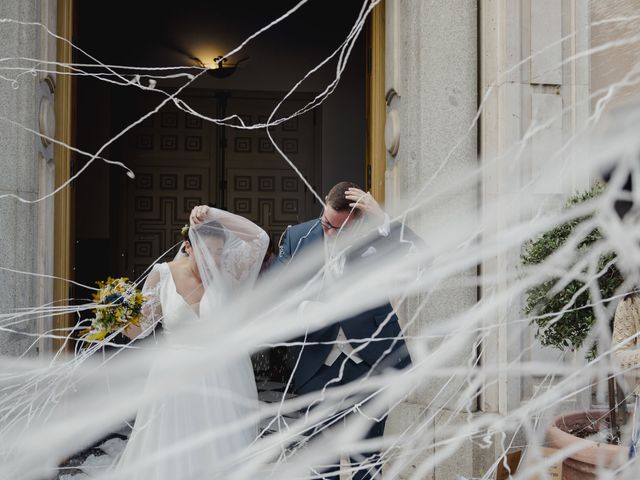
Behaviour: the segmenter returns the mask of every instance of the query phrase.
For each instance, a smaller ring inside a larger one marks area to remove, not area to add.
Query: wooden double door
[[[123,160],[135,173],[135,179],[122,181],[119,188],[120,208],[115,222],[119,233],[116,249],[120,272],[136,279],[158,256],[172,257],[177,252],[169,250],[180,241],[180,229],[187,222],[190,210],[197,204],[209,204],[246,217],[266,230],[276,245],[286,226],[307,220],[319,214],[320,206],[297,175],[276,150],[263,129],[248,130],[218,125],[183,111],[170,104],[130,131],[122,143],[121,154]],[[269,129],[278,146],[304,175],[316,191],[321,184],[321,121],[319,108]],[[180,97],[200,114],[213,118],[222,118],[235,114],[247,124],[264,123],[282,97],[280,93],[220,92],[207,90],[191,92]],[[138,97],[135,104],[124,105],[123,117],[138,118],[161,102],[159,97]],[[285,113],[296,111],[312,97],[298,96],[287,101],[281,111]]]

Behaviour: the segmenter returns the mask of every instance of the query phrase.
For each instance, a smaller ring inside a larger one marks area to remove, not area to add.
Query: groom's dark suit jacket
[[[400,338],[393,345],[393,339],[403,336],[398,321],[389,302],[342,320],[316,332],[308,332],[303,341],[311,344],[294,348],[295,359],[301,354],[293,379],[294,388],[298,389],[308,382],[321,368],[333,346],[330,342],[336,341],[340,326],[348,340],[361,340],[373,337],[374,332],[384,323],[382,330],[375,337],[389,339],[371,342],[356,353],[370,366],[377,365],[376,370],[380,371],[389,367],[400,369],[412,364],[404,341]],[[278,261],[285,265],[308,247],[322,241],[324,236],[320,221],[317,219],[294,226],[288,227],[280,244]],[[390,234],[386,237],[376,234],[369,243],[354,249],[347,257],[347,269],[350,262],[368,261],[367,255],[383,254],[387,248],[406,248],[400,242],[400,228],[392,226]],[[412,239],[421,242],[415,234],[406,228],[403,237],[409,234]],[[363,342],[350,342],[354,349],[360,347]]]

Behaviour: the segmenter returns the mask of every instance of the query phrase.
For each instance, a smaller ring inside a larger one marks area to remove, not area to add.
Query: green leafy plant
[[[531,322],[537,326],[536,338],[544,345],[564,350],[575,350],[583,347],[596,320],[596,316],[589,288],[581,290],[585,285],[583,281],[575,278],[567,280],[559,277],[549,278],[529,289],[524,306],[524,313],[535,316]],[[588,215],[584,217],[574,218],[553,228],[527,243],[524,247],[521,257],[523,265],[538,265],[546,260],[570,240],[576,245],[572,252],[567,253],[565,271],[574,267],[579,260],[589,254],[604,235],[597,229],[587,230],[582,223],[592,217]],[[620,444],[621,427],[627,417],[625,395],[612,374],[607,380],[607,388],[609,392],[608,429],[608,443]],[[616,267],[616,252],[605,252],[598,257],[597,274],[598,287],[601,299],[613,298],[623,281],[622,275]],[[569,209],[579,204],[598,197],[604,190],[603,184],[597,184],[590,190],[573,195],[566,202],[565,209]],[[587,359],[594,359],[597,353],[597,343],[588,348]],[[572,238],[573,233],[581,231],[582,238]]]
[[[594,302],[588,287],[581,291],[585,284],[582,280],[574,278],[567,281],[558,277],[547,279],[528,290],[524,308],[525,313],[535,315],[531,322],[537,326],[536,338],[544,345],[554,347],[561,350],[575,350],[583,346],[596,320],[596,315],[592,306]],[[575,231],[592,216],[585,216],[571,220],[556,226],[525,245],[521,258],[523,265],[533,265],[540,264],[565,245]],[[613,444],[619,444],[621,427],[627,416],[624,394],[612,375],[608,380],[609,400],[609,430],[608,441]],[[614,251],[600,255],[597,266],[599,291],[602,299],[613,298],[624,279],[615,264],[616,256]],[[566,260],[565,270],[575,266],[578,261],[590,252],[597,242],[604,238],[598,228],[582,232],[583,238],[574,239],[576,247]],[[595,198],[603,192],[604,186],[598,183],[591,190],[573,195],[565,204],[566,209]],[[589,359],[595,358],[598,344],[590,345],[587,355]]]
[[[548,279],[528,290],[523,312],[537,316],[532,321],[537,327],[536,336],[543,345],[555,347],[561,350],[569,349],[574,350],[582,347],[596,319],[589,289],[585,289],[574,299],[577,292],[585,285],[580,279],[573,279],[557,287],[560,277]],[[557,226],[526,244],[521,258],[523,265],[533,265],[542,263],[566,243],[577,227],[591,216],[576,218]],[[615,253],[610,252],[600,256],[598,260],[598,272],[605,270],[597,280],[602,298],[612,298],[624,279],[615,265]],[[594,244],[603,238],[602,233],[597,228],[586,233],[580,238],[569,262],[569,268],[593,248]],[[603,192],[603,185],[598,184],[589,191],[578,193],[569,198],[565,205],[566,209],[597,197]],[[570,304],[569,309],[558,318],[556,314]],[[595,349],[591,348],[590,356],[595,355]]]

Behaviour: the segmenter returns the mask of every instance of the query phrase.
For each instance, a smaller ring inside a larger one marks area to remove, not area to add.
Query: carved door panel
[[[125,138],[124,161],[136,174],[136,180],[127,180],[118,196],[122,196],[118,223],[120,234],[117,251],[119,271],[135,279],[147,266],[179,241],[179,230],[187,222],[190,209],[197,204],[211,204],[220,198],[225,209],[248,218],[264,228],[276,243],[287,225],[298,223],[319,215],[320,206],[297,175],[281,157],[270,142],[264,130],[242,130],[224,127],[225,142],[219,142],[220,128],[179,110],[171,104],[133,129]],[[278,145],[316,189],[321,183],[321,124],[320,111],[316,110],[272,128],[272,134]],[[234,92],[218,98],[210,91],[187,95],[183,98],[196,110],[212,117],[238,114],[247,122],[266,122],[267,117],[283,95],[279,93],[258,93]],[[160,100],[155,97],[141,100],[130,108],[137,111],[137,118],[154,108]],[[311,97],[300,96],[285,102],[282,112],[291,112],[303,106]],[[226,105],[221,104],[218,99],[226,96]],[[226,186],[223,193],[219,191],[221,183]]]
[[[225,204],[230,211],[245,216],[258,224],[268,232],[276,244],[287,225],[303,222],[320,214],[319,204],[297,175],[275,149],[264,130],[245,130],[225,128],[226,143],[224,167],[226,185]],[[321,121],[318,109],[269,129],[277,144],[308,180],[315,190],[321,184]],[[279,94],[266,94],[234,93],[227,101],[227,114],[236,113],[247,123],[266,123],[268,116],[283,95]],[[281,111],[289,113],[302,107],[310,98],[299,97],[287,101]]]
[[[174,105],[166,107],[133,130],[126,138],[126,162],[135,172],[136,180],[126,182],[124,194],[124,207],[120,241],[120,270],[133,278],[138,277],[153,261],[179,242],[181,227],[188,222],[189,213],[193,206],[200,204],[209,204],[216,198],[218,181],[216,170],[216,129],[214,125],[179,110]],[[212,95],[197,97],[188,97],[184,99],[197,110],[211,116],[216,115],[216,102]],[[140,112],[150,111],[155,105],[148,101],[138,106]],[[166,256],[171,259],[178,250],[174,250]]]

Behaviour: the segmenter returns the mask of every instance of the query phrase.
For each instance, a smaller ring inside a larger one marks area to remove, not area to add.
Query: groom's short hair
[[[345,198],[346,192],[349,188],[356,188],[361,189],[358,185],[352,182],[342,181],[332,187],[326,197],[326,203],[338,212],[349,211],[353,209],[350,205],[351,201]],[[354,209],[353,216],[359,216],[361,210],[357,209]]]

